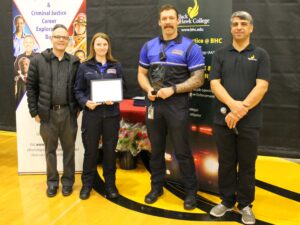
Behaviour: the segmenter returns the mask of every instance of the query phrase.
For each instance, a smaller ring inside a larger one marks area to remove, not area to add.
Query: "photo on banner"
[[[16,124],[17,134],[18,162],[18,170],[19,174],[26,173],[46,173],[45,150],[43,142],[39,134],[40,126],[30,115],[27,103],[26,87],[27,75],[31,58],[48,48],[51,48],[51,40],[52,28],[57,24],[64,24],[68,29],[70,40],[67,50],[68,53],[76,55],[80,58],[86,56],[86,48],[87,44],[86,33],[87,22],[86,11],[86,0],[66,0],[62,1],[56,0],[13,0],[12,8],[13,20],[13,29],[12,33],[13,41],[13,52],[15,59],[12,79],[15,81]],[[83,149],[80,132],[77,135],[75,146],[75,171],[82,171],[83,157]],[[62,172],[62,150],[60,144],[57,151],[58,161],[58,170]],[[81,114],[78,120],[78,126],[81,126]]]
[[[209,74],[211,67],[211,61],[215,50],[221,47],[229,41],[230,37],[230,33],[228,27],[230,27],[230,18],[232,10],[232,1],[207,0],[160,0],[158,5],[171,4],[178,8],[180,24],[178,26],[179,33],[188,37],[194,41],[201,49],[205,58],[205,72],[204,70],[205,81],[204,85],[191,93],[191,101],[189,110],[190,122],[190,128],[189,132],[190,144],[193,154],[197,177],[199,185],[199,189],[206,190],[213,192],[218,192],[218,159],[217,150],[213,136],[213,101],[215,97],[210,89]],[[170,140],[167,141],[167,152],[165,156],[167,164],[167,179],[180,182],[181,178],[177,161],[173,152],[173,147]]]

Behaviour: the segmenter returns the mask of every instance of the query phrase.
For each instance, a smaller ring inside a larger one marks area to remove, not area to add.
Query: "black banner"
[[[179,11],[179,17],[180,21],[179,28],[180,33],[194,40],[194,42],[200,46],[205,57],[205,82],[202,87],[193,91],[192,95],[190,111],[190,127],[189,134],[191,146],[193,153],[195,166],[199,184],[199,188],[215,192],[217,192],[217,176],[218,168],[217,151],[213,137],[212,121],[213,119],[213,104],[214,96],[211,91],[208,78],[211,67],[212,56],[216,49],[220,48],[223,44],[228,43],[230,36],[230,18],[232,11],[232,2],[228,1],[210,0],[211,1],[199,0],[178,0],[174,1],[160,1],[160,5],[167,4],[173,4]],[[172,152],[172,144],[169,140],[166,157],[167,163],[167,178],[171,180],[180,181],[179,169],[175,158]]]

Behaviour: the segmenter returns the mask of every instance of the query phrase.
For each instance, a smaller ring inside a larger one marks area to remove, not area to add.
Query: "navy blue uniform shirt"
[[[85,105],[88,100],[91,100],[91,80],[107,79],[111,79],[122,78],[122,68],[120,62],[108,62],[103,65],[99,63],[94,59],[88,61],[83,63],[79,66],[76,78],[74,92],[75,90],[75,96],[78,102],[83,109],[85,108]],[[103,109],[103,116],[114,116],[119,114],[119,103],[115,103],[112,105],[101,105],[96,108]]]

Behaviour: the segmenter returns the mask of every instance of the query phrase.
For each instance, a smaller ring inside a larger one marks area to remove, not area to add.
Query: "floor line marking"
[[[56,223],[66,214],[73,208],[78,204],[79,204],[81,200],[79,199],[75,201],[70,207],[65,210],[55,219],[53,219],[55,220],[51,222],[50,225],[54,225]]]

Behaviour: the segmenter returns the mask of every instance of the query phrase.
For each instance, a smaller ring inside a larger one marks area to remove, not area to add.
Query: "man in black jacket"
[[[57,163],[56,152],[59,138],[63,151],[63,174],[61,178],[62,186],[62,195],[67,196],[72,193],[72,188],[75,178],[74,174],[75,170],[75,162],[74,158],[75,152],[75,141],[77,130],[77,114],[79,108],[74,96],[73,88],[76,74],[79,63],[79,59],[65,52],[69,39],[67,28],[64,25],[58,24],[54,26],[51,41],[54,48],[48,49],[33,57],[30,64],[28,75],[27,91],[29,111],[32,117],[34,117],[36,122],[41,123],[40,128],[40,133],[44,143],[45,147],[47,170],[47,196],[52,197],[56,195],[59,184],[59,175],[57,169]]]

